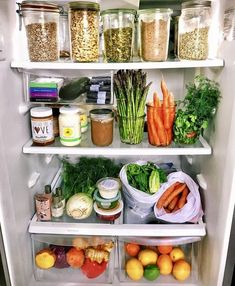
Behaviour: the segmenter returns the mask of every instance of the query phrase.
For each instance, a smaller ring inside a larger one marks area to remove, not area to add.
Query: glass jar
[[[59,126],[60,140],[61,144],[65,146],[75,146],[81,143],[81,131],[80,120],[80,116],[78,112],[79,111],[78,107],[72,106],[64,106],[60,108],[59,122]]]
[[[39,62],[55,61],[59,59],[59,10],[58,6],[50,3],[42,2],[35,2],[23,1],[21,5],[21,9],[23,18],[26,31],[27,40],[29,56],[30,61]]]
[[[59,22],[59,26],[60,44],[60,58],[69,58],[70,56],[70,51],[69,34],[68,17],[68,13],[64,11],[60,14]]]
[[[76,62],[97,62],[99,57],[99,4],[92,2],[70,2],[69,5],[69,16],[70,36],[72,60]]]
[[[139,22],[140,44],[140,53],[142,61],[164,61],[167,59],[168,51],[169,38],[170,24],[170,17],[173,11],[170,9],[147,9],[145,10],[141,10],[138,12],[139,16]]]
[[[107,146],[111,144],[113,140],[113,117],[114,115],[111,109],[94,109],[90,111],[91,127],[91,137],[93,144],[94,144],[98,146]]]
[[[80,107],[78,111],[80,115],[81,132],[81,133],[85,133],[87,131],[88,127],[88,119],[86,110],[85,110],[81,108]]]
[[[110,9],[104,11],[101,13],[103,26],[104,42],[104,58],[106,62],[128,62],[132,60],[133,49],[134,29],[135,25],[134,21],[135,19],[136,11],[131,9]]]
[[[199,1],[191,1],[182,3],[182,8],[181,15],[179,19],[179,26],[178,30],[179,34],[178,39],[178,56],[180,60],[203,60],[207,59],[209,47],[208,46],[208,37],[210,24],[211,20],[210,11],[211,1]]]

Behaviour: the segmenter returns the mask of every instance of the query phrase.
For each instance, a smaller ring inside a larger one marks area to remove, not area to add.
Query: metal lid
[[[60,108],[60,113],[63,114],[75,114],[79,112],[79,108],[74,106],[64,106]]]
[[[195,0],[191,1],[183,2],[181,5],[182,9],[189,8],[210,8],[211,6],[211,1],[198,0]]]
[[[87,2],[89,1],[85,2],[78,1],[74,2],[69,2],[69,7],[72,9],[86,9],[90,10],[99,11],[100,9],[100,5],[98,3],[92,2]]]
[[[132,9],[108,9],[103,11],[102,10],[101,15],[113,14],[117,14],[121,13],[130,14],[136,15],[136,10]]]
[[[154,8],[152,9],[144,9],[140,10],[136,13],[140,14],[138,15],[143,14],[150,14],[154,13],[159,14],[172,14],[173,12],[173,10],[168,8]]]
[[[30,111],[31,116],[36,117],[44,117],[51,116],[52,114],[52,108],[48,107],[34,107],[36,108],[32,108]]]
[[[21,10],[22,12],[29,11],[37,11],[52,12],[59,13],[60,11],[59,6],[52,3],[40,1],[23,1],[21,4]]]
[[[94,109],[90,111],[90,115],[91,119],[96,119],[100,120],[109,119],[113,117],[113,111],[110,109]]]
[[[50,194],[52,190],[51,189],[51,185],[45,185],[45,192],[46,194]]]

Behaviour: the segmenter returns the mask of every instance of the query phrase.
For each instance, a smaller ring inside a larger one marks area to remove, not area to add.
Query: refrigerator
[[[63,277],[55,273],[52,280],[35,278],[34,252],[38,241],[47,239],[53,243],[53,237],[94,236],[111,237],[118,241],[113,267],[108,269],[108,275],[114,275],[114,280],[108,285],[143,285],[149,282],[120,281],[118,268],[120,267],[120,245],[129,238],[139,240],[147,238],[154,243],[154,239],[200,238],[198,253],[196,248],[195,268],[198,275],[198,280],[183,283],[165,279],[159,285],[183,285],[222,286],[223,283],[235,202],[235,160],[234,143],[235,123],[234,81],[235,77],[235,40],[227,41],[223,39],[223,29],[224,11],[234,5],[234,0],[212,0],[212,30],[210,59],[201,61],[181,61],[117,63],[87,63],[55,62],[36,63],[27,61],[27,50],[23,27],[19,32],[20,21],[17,12],[18,6],[14,0],[0,0],[0,27],[2,35],[0,61],[0,160],[1,164],[0,181],[0,218],[3,244],[9,278],[11,286],[76,285],[106,285],[105,282],[80,281],[70,278],[68,274]],[[203,74],[219,83],[222,96],[216,116],[197,145],[177,148],[152,148],[146,143],[135,145],[120,144],[118,130],[113,144],[109,147],[97,148],[89,142],[81,147],[64,147],[58,143],[44,148],[32,146],[31,136],[30,115],[29,111],[33,104],[27,100],[27,80],[30,75],[65,77],[81,76],[110,75],[120,69],[141,69],[147,72],[148,80],[154,82],[148,95],[158,88],[162,73],[170,88],[178,99],[183,98],[186,84],[198,74]],[[79,221],[46,222],[36,222],[35,215],[34,195],[48,184],[56,185],[62,157],[74,159],[82,156],[95,157],[100,156],[114,159],[118,162],[126,163],[141,160],[149,160],[155,162],[172,162],[180,169],[193,177],[199,186],[204,213],[203,221],[198,224],[147,224],[136,222],[128,224],[122,222],[111,224],[83,223]],[[105,9],[109,8],[170,7],[178,9],[183,1],[142,1],[132,0],[115,1],[101,0],[101,8]],[[63,4],[67,1],[58,0],[52,2]],[[158,285],[158,279],[153,285]]]

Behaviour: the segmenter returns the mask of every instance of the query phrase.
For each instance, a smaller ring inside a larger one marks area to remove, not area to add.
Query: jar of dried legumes
[[[179,19],[178,33],[178,55],[179,59],[184,60],[204,60],[208,58],[208,52],[209,48],[208,39],[209,30],[211,19],[210,13],[211,1],[207,1],[195,0],[197,1],[182,2],[182,8],[181,15]]]
[[[59,59],[59,8],[57,5],[45,2],[23,1],[21,5],[21,14],[23,18],[26,32],[28,48],[29,57],[30,61],[39,62],[55,61]]]
[[[71,56],[73,61],[78,62],[97,62],[99,57],[99,4],[92,2],[69,2],[69,17],[70,33],[71,51],[72,55]]]

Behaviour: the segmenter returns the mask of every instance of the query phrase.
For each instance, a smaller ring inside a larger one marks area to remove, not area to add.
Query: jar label
[[[51,119],[42,119],[44,118],[36,119],[32,118],[31,120],[31,124],[32,130],[33,141],[37,143],[45,143],[50,142],[55,139],[54,138],[53,125],[53,120]]]
[[[80,114],[80,118],[81,128],[87,127],[88,123],[87,116],[86,114]]]
[[[81,136],[79,128],[75,128],[74,126],[61,126],[60,129],[60,140],[64,142],[80,142],[81,140]]]

